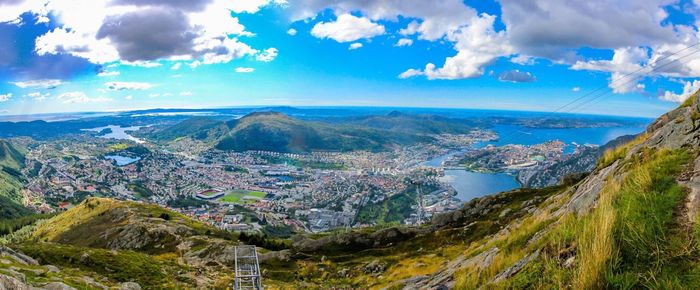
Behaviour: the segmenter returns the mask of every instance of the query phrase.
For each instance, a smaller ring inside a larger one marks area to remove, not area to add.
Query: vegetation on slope
[[[23,153],[9,142],[4,140],[0,140],[0,197],[5,197],[20,205],[22,196],[20,193],[24,179],[20,170],[24,167],[25,158]],[[4,216],[0,216],[1,219]]]
[[[362,127],[336,124],[332,125],[323,123],[298,120],[279,113],[266,112],[264,113],[254,113],[236,121],[230,132],[216,145],[217,149],[238,151],[257,150],[281,152],[306,152],[318,150],[327,151],[341,151],[364,150],[376,151],[385,149],[389,146],[397,144],[410,144],[429,140],[429,137],[397,132],[384,131]]]

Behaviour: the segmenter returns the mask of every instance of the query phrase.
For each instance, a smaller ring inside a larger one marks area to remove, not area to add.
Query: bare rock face
[[[587,213],[594,205],[597,200],[599,195],[605,184],[606,180],[616,169],[620,161],[616,161],[615,163],[591,175],[582,182],[576,189],[566,208],[570,211],[574,212],[579,215]]]
[[[37,261],[32,258],[5,246],[0,246],[0,257],[6,257],[10,258],[18,263],[26,265],[40,265]]]

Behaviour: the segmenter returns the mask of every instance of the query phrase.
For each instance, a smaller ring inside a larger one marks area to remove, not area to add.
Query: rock
[[[566,259],[562,265],[565,269],[572,269],[574,265],[575,261],[575,256],[572,256],[567,259]]]
[[[91,261],[90,257],[88,253],[84,253],[80,256],[79,261],[83,264],[87,264]]]
[[[141,290],[141,289],[140,285],[134,282],[124,282],[126,283],[121,283],[119,287],[120,290]]]
[[[61,270],[57,267],[52,265],[46,265],[44,266],[47,270],[47,272],[52,273],[59,273],[60,271]]]
[[[514,264],[500,273],[493,279],[491,283],[496,283],[505,279],[509,278],[513,276],[519,272],[530,262],[538,257],[539,257],[539,249],[535,252],[530,254],[519,260]]]
[[[69,286],[61,282],[54,282],[47,284],[42,287],[41,288],[41,289],[52,290],[75,290],[75,288]]]
[[[0,289],[17,290],[30,290],[29,286],[24,283],[18,279],[14,277],[9,276],[2,274],[0,274]]]
[[[28,265],[40,265],[37,261],[32,258],[10,248],[4,246],[0,246],[0,256],[8,257],[12,259],[21,264]]]
[[[504,209],[499,215],[499,218],[503,218],[509,214],[512,210],[509,208]]]
[[[6,265],[12,264],[11,263],[11,261],[4,259],[0,259],[0,263]]]
[[[568,204],[565,208],[579,215],[586,213],[592,208],[605,184],[607,179],[615,170],[619,164],[618,160],[611,165],[591,175],[582,182],[576,189]]]
[[[379,260],[375,260],[367,264],[364,268],[364,272],[367,274],[376,274],[384,272],[386,268],[386,266],[378,261]]]

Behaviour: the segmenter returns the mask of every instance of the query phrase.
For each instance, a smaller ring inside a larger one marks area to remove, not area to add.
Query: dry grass
[[[615,209],[613,204],[616,192],[619,190],[619,184],[613,181],[608,181],[604,189],[601,193],[597,208],[591,214],[588,220],[584,223],[582,232],[578,240],[579,247],[577,256],[580,257],[579,264],[573,285],[575,289],[586,289],[599,288],[602,280],[602,276],[614,251],[614,245],[613,230],[615,223],[616,216]]]

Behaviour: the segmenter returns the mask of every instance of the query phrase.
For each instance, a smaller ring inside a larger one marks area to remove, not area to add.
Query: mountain
[[[359,126],[385,130],[396,132],[402,132],[418,134],[464,134],[468,133],[476,128],[477,124],[472,121],[460,119],[455,119],[434,115],[425,115],[407,114],[397,111],[393,111],[388,114],[381,116],[376,115],[360,117],[347,120],[346,123]]]
[[[20,191],[24,182],[24,178],[21,171],[25,164],[25,158],[23,153],[12,144],[5,140],[0,140],[0,197],[4,197],[14,201],[14,202],[19,203],[21,199]]]
[[[190,137],[193,139],[208,142],[214,142],[229,130],[229,128],[225,122],[206,117],[193,117],[159,131],[149,136],[153,139],[159,141],[170,141],[185,137]]]
[[[347,151],[360,150],[381,151],[393,146],[409,145],[421,142],[429,142],[435,140],[429,135],[438,134],[459,134],[468,133],[476,127],[468,120],[454,119],[431,115],[416,115],[394,112],[381,116],[368,116],[337,120],[311,121],[294,118],[282,113],[270,111],[262,111],[249,114],[239,119],[226,122],[204,117],[195,117],[151,134],[153,140],[168,142],[187,137],[196,140],[215,144],[216,148],[223,150],[242,151],[255,150],[297,153],[315,151]]]

